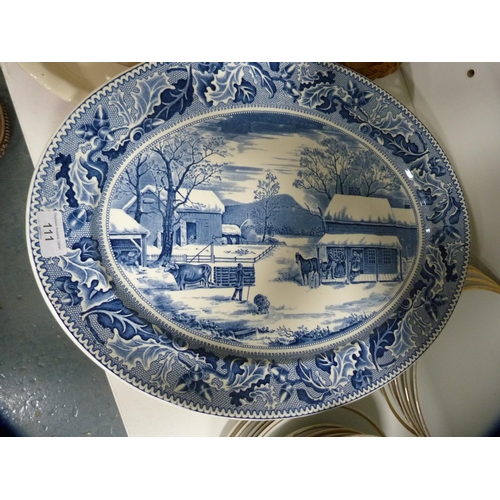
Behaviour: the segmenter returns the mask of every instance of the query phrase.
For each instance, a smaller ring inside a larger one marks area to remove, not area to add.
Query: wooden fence
[[[237,267],[231,266],[214,266],[213,271],[213,280],[214,286],[219,287],[234,287],[236,282],[236,277]],[[243,266],[244,274],[244,286],[255,286],[255,268],[252,266]]]

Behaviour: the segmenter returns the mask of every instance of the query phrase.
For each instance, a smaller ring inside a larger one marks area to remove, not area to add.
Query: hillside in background
[[[307,235],[322,234],[322,227],[321,220],[317,217],[310,214],[296,202],[294,198],[287,194],[283,194],[276,197],[279,204],[279,210],[276,215],[270,219],[276,234]],[[255,202],[244,204],[229,204],[234,202],[228,201],[226,205],[222,220],[224,224],[235,224],[239,226],[249,217],[254,223],[258,223],[256,219],[251,215],[256,206]]]

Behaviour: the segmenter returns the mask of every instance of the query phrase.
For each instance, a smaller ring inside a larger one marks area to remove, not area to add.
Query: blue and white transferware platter
[[[44,296],[69,335],[98,363],[142,391],[181,406],[209,414],[246,418],[280,418],[308,414],[351,402],[381,387],[411,365],[439,334],[457,302],[467,270],[469,250],[468,218],[463,196],[447,158],[422,124],[393,98],[371,82],[341,66],[304,63],[173,63],[140,65],[101,88],[80,105],[57,132],[35,173],[29,198],[28,237],[33,266]]]

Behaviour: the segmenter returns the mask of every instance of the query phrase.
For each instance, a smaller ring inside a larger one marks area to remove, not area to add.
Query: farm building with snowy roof
[[[403,259],[409,259],[415,255],[417,244],[416,218],[412,209],[391,207],[388,199],[335,194],[324,214],[326,233],[317,243],[318,258],[323,262],[324,276],[327,280],[345,280],[349,282],[374,281],[400,281],[403,276]]]
[[[179,189],[176,200],[184,202],[176,209],[177,219],[173,228],[175,245],[183,246],[189,244],[209,244],[215,239],[222,239],[222,215],[225,211],[225,207],[216,194],[210,190],[193,189],[189,193],[184,189]],[[155,186],[149,184],[140,190],[141,216],[141,224],[149,230],[148,245],[160,246],[163,223],[160,211],[164,208],[168,193],[165,189],[158,192]],[[134,214],[138,201],[135,195],[122,207],[129,214]]]
[[[120,209],[110,209],[108,233],[112,250],[117,261],[123,264],[133,265],[137,264],[141,265],[145,265],[146,261],[146,239],[150,232],[124,211]]]

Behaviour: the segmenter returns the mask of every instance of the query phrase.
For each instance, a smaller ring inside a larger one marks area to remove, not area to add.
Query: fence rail
[[[236,263],[240,262],[243,263],[255,263],[260,260],[274,249],[278,245],[271,245],[269,247],[256,257],[244,257],[236,255],[234,257],[218,256],[206,255],[208,254],[203,255],[200,253],[192,257],[188,255],[181,256],[186,260],[177,260],[178,256],[172,255],[172,261],[183,262],[191,262],[204,263],[208,262],[215,263],[220,263],[224,262],[229,263],[233,262]]]
[[[271,252],[277,245],[272,245],[268,247],[260,254],[256,257],[245,257],[236,255],[232,257],[222,256],[215,256],[207,254],[202,255],[200,252],[194,256],[192,256],[185,254],[172,254],[169,262],[186,263],[190,262],[199,263],[250,263],[254,264]],[[158,256],[156,255],[152,256],[148,255],[147,260],[147,264],[155,262]]]

